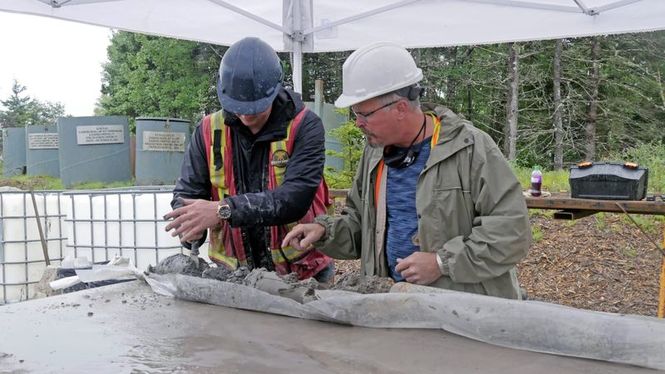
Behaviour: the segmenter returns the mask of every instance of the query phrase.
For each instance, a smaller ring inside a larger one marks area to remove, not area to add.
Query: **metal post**
[[[665,256],[662,256],[661,263],[660,284],[658,312],[657,313],[658,318],[665,318]],[[663,240],[662,244],[664,250],[665,248],[665,222],[663,225]]]
[[[294,40],[293,45],[293,77],[294,91],[302,94],[302,42]]]
[[[48,266],[50,266],[50,262],[47,245],[42,227],[39,214],[35,196],[33,191],[31,188],[30,192],[37,226],[44,257],[45,263]],[[27,243],[26,246],[27,248]],[[26,260],[27,262],[27,257]]]
[[[302,4],[300,0],[293,0],[293,19],[292,32],[291,36],[293,49],[292,53],[293,67],[293,77],[294,91],[302,94],[302,45],[304,40],[304,36],[302,32],[302,21],[301,16]]]
[[[320,117],[323,118],[323,105],[324,101],[323,94],[323,81],[317,79],[315,82],[314,108],[314,112]]]

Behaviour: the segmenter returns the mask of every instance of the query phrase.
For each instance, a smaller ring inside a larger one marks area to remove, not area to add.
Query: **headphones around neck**
[[[386,165],[391,168],[398,169],[402,169],[411,166],[417,159],[422,148],[423,144],[421,143],[414,145],[412,145],[407,148],[401,148],[393,146],[389,146],[384,149],[383,159]]]
[[[426,115],[423,115],[423,122],[419,131],[413,139],[410,145],[406,148],[402,148],[394,146],[384,146],[383,157],[385,164],[392,168],[401,169],[411,166],[416,160],[422,148],[424,141],[422,141],[415,145],[415,143],[422,133],[425,136],[424,132],[426,132]]]
[[[425,130],[426,118],[424,115],[422,125],[420,130],[407,149],[393,146],[384,147],[383,157],[384,161],[389,167],[399,169],[408,167],[415,162],[422,148],[422,141],[414,146],[414,144],[419,136]],[[395,91],[397,95],[406,98],[410,101],[412,101],[423,96],[425,89],[417,83]]]
[[[410,101],[412,101],[423,96],[425,89],[417,83],[400,89],[394,92],[399,96],[407,98]]]

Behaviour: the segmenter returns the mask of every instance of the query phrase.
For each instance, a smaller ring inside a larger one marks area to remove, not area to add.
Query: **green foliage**
[[[630,218],[625,214],[621,214],[621,219],[624,225],[630,226],[634,226],[636,223],[645,233],[652,234],[658,234],[661,229],[660,220],[655,216],[647,215],[631,214]]]
[[[314,101],[315,81],[320,80],[324,81],[323,90],[324,102],[332,102],[342,93],[342,71],[341,67],[344,61],[351,52],[347,51],[345,52],[309,53],[303,55],[302,78],[303,100],[308,101]],[[281,52],[280,57],[283,62],[285,77],[285,82],[292,84],[292,70],[290,62],[290,55]]]
[[[565,221],[565,226],[569,228],[576,226],[576,225],[578,221],[576,220],[569,220]]]
[[[528,211],[529,217],[534,217],[532,218],[540,217],[552,219],[554,214],[554,211],[545,209],[529,209]]]
[[[665,141],[665,135],[662,130],[662,124],[665,118],[662,75],[665,71],[665,33],[631,34],[618,37],[606,38],[604,45],[603,82],[600,93],[605,95],[601,106],[604,121],[601,136],[598,143],[607,149],[606,153],[621,149],[633,148],[641,143],[652,144]]]
[[[60,179],[46,176],[33,176],[21,175],[19,176],[15,176],[8,178],[4,178],[0,179],[0,185],[5,186],[9,186],[18,188],[22,190],[63,190],[63,185]]]
[[[600,43],[600,54],[596,63],[599,67],[598,108],[595,133],[592,139],[596,147],[595,162],[626,155],[634,149],[645,149],[639,157],[662,153],[665,136],[662,127],[665,117],[665,31],[591,38],[564,39],[561,60],[561,107],[563,132],[562,149],[564,165],[576,163],[584,158],[587,141],[586,129],[591,92],[593,87],[591,49],[594,39]],[[103,95],[99,102],[98,114],[119,114],[133,118],[139,116],[180,117],[195,122],[204,114],[218,109],[215,88],[216,73],[223,48],[210,45],[122,32],[117,32],[108,50],[109,62],[104,69]],[[411,52],[424,75],[423,85],[427,88],[423,101],[444,104],[473,122],[475,126],[487,132],[500,147],[504,144],[504,126],[506,122],[507,68],[508,44],[439,48],[415,49]],[[551,172],[555,150],[553,123],[554,102],[553,63],[556,41],[520,42],[519,75],[519,108],[517,142],[517,157],[513,165],[523,187],[527,188],[531,167],[536,164],[544,166],[544,189],[554,192],[569,190],[567,171]],[[341,65],[350,52],[305,53],[303,64],[303,99],[309,102],[313,96],[315,79],[324,80],[324,100],[331,103],[341,92]],[[665,191],[663,156],[640,163],[650,165],[649,190]],[[347,186],[356,168],[351,166],[356,153],[343,152],[342,159],[349,159],[343,170],[326,172],[332,185]],[[284,68],[286,85],[292,80],[289,54],[280,53]]]
[[[18,188],[22,190],[64,190],[64,187],[60,178],[56,178],[49,176],[34,176],[20,175],[7,178],[0,178],[0,186],[9,186]],[[110,188],[116,188],[134,186],[134,181],[123,181],[119,182],[106,183],[100,182],[88,182],[75,185],[69,189],[82,190]],[[3,164],[0,160],[0,176],[3,171]]]
[[[218,48],[205,44],[125,32],[118,32],[113,35],[108,51],[109,62],[104,66],[102,91],[103,95],[99,100],[97,113],[105,115],[125,115],[131,118],[142,117],[166,117],[187,119],[195,123],[205,114],[219,109],[215,91],[216,76],[220,58]]]
[[[326,180],[330,187],[335,188],[350,188],[354,176],[365,145],[365,139],[363,134],[353,121],[348,121],[339,127],[330,131],[328,135],[340,141],[341,151],[327,150],[326,154],[343,159],[343,166],[342,170],[337,170],[327,167],[324,173]]]
[[[606,157],[606,161],[617,162],[636,162],[641,166],[649,169],[648,182],[648,189],[649,193],[661,194],[665,192],[665,143],[659,141],[651,143],[641,143],[635,147],[610,153]],[[543,170],[543,190],[553,192],[553,193],[570,191],[569,182],[569,176],[570,174],[568,170],[561,170],[547,171]],[[512,164],[511,166],[520,183],[525,190],[529,188],[532,168]]]
[[[527,190],[530,185],[530,178],[532,170],[531,168],[524,167],[511,163],[511,168],[516,176],[521,185],[523,190]],[[543,176],[543,181],[545,180],[544,175]],[[544,170],[543,174],[545,174]]]
[[[4,127],[24,127],[30,125],[40,125],[51,124],[55,122],[57,118],[65,115],[64,105],[60,103],[42,102],[29,96],[25,95],[26,87],[21,85],[15,80],[12,87],[12,94],[6,100],[0,100],[0,104],[6,109],[0,111],[0,123]]]
[[[643,144],[663,144],[665,135],[662,129],[665,113],[665,32],[657,32],[600,37],[600,79],[598,109],[595,138],[596,160],[606,159],[609,154]],[[442,103],[471,120],[475,126],[489,133],[501,147],[504,141],[504,127],[506,115],[507,44],[478,46],[419,49],[412,52],[425,77],[423,83],[428,89],[425,100]],[[538,164],[551,169],[554,151],[553,110],[553,61],[555,41],[520,42],[519,77],[519,108],[516,165],[527,167]],[[592,38],[564,39],[562,53],[561,110],[563,121],[563,147],[564,163],[576,163],[583,159],[586,144],[585,131],[589,101]]]
[[[61,179],[48,176],[33,176],[21,175],[8,178],[0,178],[0,186],[10,186],[18,188],[22,190],[65,190]],[[77,184],[67,189],[72,190],[88,190],[112,188],[130,187],[135,185],[133,181],[121,181],[117,182],[106,183],[102,182],[87,182]]]
[[[627,257],[633,258],[637,257],[638,254],[636,248],[634,248],[631,244],[627,244],[627,247],[622,250],[622,253]]]
[[[541,169],[542,173],[542,190],[551,192],[552,193],[564,192],[569,191],[569,170],[562,170],[546,171]],[[512,169],[521,185],[524,190],[527,190],[530,186],[530,177],[533,169],[531,168],[519,166],[512,164]]]
[[[116,188],[129,187],[134,186],[134,181],[117,181],[109,183],[99,182],[87,182],[76,184],[69,189],[78,190],[91,190],[111,188]]]
[[[665,192],[665,142],[658,141],[653,143],[644,143],[635,147],[613,153],[609,157],[611,160],[619,162],[637,162],[640,166],[648,168],[649,172],[648,177],[648,191],[660,194]]]
[[[533,242],[536,243],[543,239],[544,235],[544,233],[540,227],[541,226],[531,225]]]
[[[596,228],[601,231],[607,229],[608,224],[607,222],[606,215],[604,212],[600,212],[593,215]]]
[[[505,62],[507,54],[503,45],[486,45],[481,46],[417,49],[412,51],[417,64],[423,71],[424,79],[422,84],[426,89],[423,101],[444,104],[473,122],[475,126],[487,132],[496,140],[500,140],[503,133],[503,125],[505,117]]]
[[[545,172],[543,177],[544,179],[543,184],[545,189],[551,192],[567,192],[570,190],[569,177],[570,174],[568,170],[555,170],[553,171]]]

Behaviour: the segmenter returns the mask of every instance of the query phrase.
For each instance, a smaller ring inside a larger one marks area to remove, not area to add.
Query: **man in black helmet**
[[[166,226],[166,231],[173,230],[172,235],[178,235],[186,247],[202,244],[210,229],[209,258],[218,265],[232,270],[240,266],[273,270],[280,274],[297,273],[300,279],[311,277],[323,282],[329,281],[334,273],[331,259],[315,249],[304,253],[280,245],[291,224],[311,221],[315,216],[325,213],[330,204],[327,188],[323,179],[324,153],[324,128],[320,117],[305,108],[300,95],[282,86],[283,71],[278,56],[268,44],[257,38],[245,38],[232,45],[224,55],[220,64],[217,91],[222,110],[204,118],[196,128],[182,165],[181,174],[174,189],[173,210],[165,218],[174,220]]]

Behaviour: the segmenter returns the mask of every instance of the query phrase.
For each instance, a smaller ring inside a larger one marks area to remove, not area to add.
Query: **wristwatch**
[[[230,205],[223,200],[219,202],[219,204],[217,212],[218,218],[222,220],[228,220],[231,216],[231,209]]]
[[[438,253],[435,252],[436,259],[438,267],[440,271],[441,275],[446,275],[446,269],[445,269],[443,261],[441,257]]]

